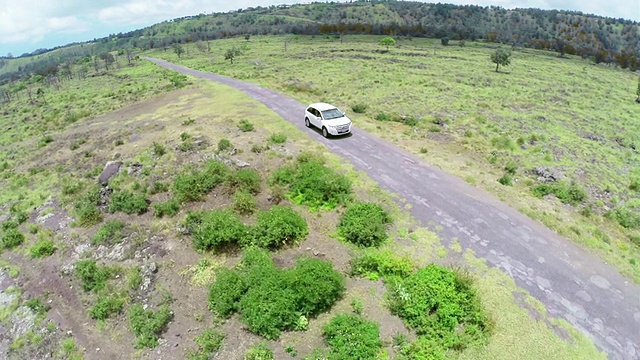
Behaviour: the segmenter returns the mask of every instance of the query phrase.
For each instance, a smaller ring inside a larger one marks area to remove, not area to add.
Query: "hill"
[[[114,34],[82,44],[73,44],[70,50],[63,46],[48,53],[41,49],[16,59],[0,59],[0,81],[6,82],[31,73],[51,74],[52,66],[109,52],[127,49],[141,49],[166,48],[174,45],[237,36],[290,34],[311,35],[369,34],[402,37],[425,37],[458,40],[483,40],[515,46],[557,51],[560,55],[571,54],[589,58],[596,63],[610,63],[635,71],[640,63],[638,23],[630,20],[609,18],[579,12],[532,9],[507,10],[500,7],[468,6],[401,1],[356,1],[349,3],[320,3],[248,8],[226,13],[202,14],[169,20],[152,26],[125,33]]]

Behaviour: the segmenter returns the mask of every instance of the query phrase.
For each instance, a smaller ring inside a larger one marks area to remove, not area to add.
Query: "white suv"
[[[308,106],[305,111],[305,125],[308,127],[314,126],[321,129],[323,136],[327,137],[330,135],[341,135],[351,133],[351,128],[352,122],[346,115],[346,114],[334,106],[326,103],[315,103]]]

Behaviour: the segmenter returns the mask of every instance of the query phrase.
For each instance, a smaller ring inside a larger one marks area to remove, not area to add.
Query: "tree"
[[[233,64],[234,58],[238,55],[240,54],[240,50],[234,47],[227,50],[224,56],[225,56],[225,60],[230,60],[231,62],[231,64]]]
[[[107,70],[109,69],[109,65],[113,64],[115,60],[114,56],[110,53],[108,52],[104,52],[106,53],[102,53],[100,56],[101,59],[104,60],[105,65],[105,69]]]
[[[637,97],[636,102],[639,103],[640,103],[640,76],[638,79],[638,84],[636,92]]]
[[[396,45],[396,41],[394,38],[390,37],[385,37],[380,41],[380,45],[385,46],[386,46],[388,52],[390,46],[394,46]]]
[[[496,64],[496,71],[497,73],[500,65],[505,66],[509,65],[510,63],[511,52],[502,48],[498,48],[491,56],[491,61]]]
[[[245,40],[248,42],[250,39],[251,35],[250,34],[246,34],[245,36]]]
[[[184,49],[179,44],[175,44],[173,47],[174,53],[180,58],[183,53],[184,53]]]
[[[441,39],[441,45],[446,46],[450,45],[449,44],[449,38],[447,37],[445,37]]]

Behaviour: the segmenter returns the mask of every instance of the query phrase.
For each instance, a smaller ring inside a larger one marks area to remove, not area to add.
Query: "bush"
[[[108,318],[121,312],[124,304],[124,300],[115,296],[108,296],[100,295],[95,305],[90,309],[89,314],[92,319],[101,320],[105,320]]]
[[[102,290],[105,286],[107,281],[110,276],[110,271],[106,268],[97,266],[96,261],[94,260],[82,260],[75,263],[75,273],[82,283],[83,290],[88,292]]]
[[[54,141],[53,137],[49,135],[45,135],[47,136],[43,136],[38,142],[38,147],[43,147],[50,143]]]
[[[245,190],[236,191],[232,199],[233,204],[233,208],[236,213],[243,215],[249,215],[255,212],[257,206],[257,202],[255,198],[252,194]]]
[[[409,277],[393,282],[389,294],[389,307],[393,314],[397,315],[420,336],[428,337],[438,348],[445,349],[462,350],[471,344],[484,343],[490,330],[490,321],[481,306],[475,291],[472,287],[472,280],[461,273],[435,265],[429,265]]]
[[[313,209],[318,208],[324,208],[331,209],[338,205],[346,203],[350,198],[352,190],[350,181],[346,176],[339,174],[326,166],[320,161],[316,159],[304,159],[304,157],[299,157],[297,163],[291,166],[285,166],[278,169],[273,173],[270,182],[273,185],[284,185],[288,187],[288,194],[295,203],[309,206]]]
[[[204,164],[204,169],[200,170],[190,168],[186,168],[178,174],[175,180],[173,189],[175,197],[180,203],[187,202],[197,201],[201,200],[204,196],[228,177],[229,169],[225,164],[217,160],[211,160]]]
[[[511,174],[509,173],[505,173],[502,177],[498,179],[498,182],[503,185],[506,186],[512,186],[513,184],[513,179]]]
[[[272,134],[269,138],[269,141],[274,144],[281,144],[286,142],[287,141],[287,137],[285,134],[279,133],[274,133],[276,134]]]
[[[126,225],[121,221],[111,220],[108,221],[99,228],[93,237],[91,243],[95,245],[105,244],[111,244],[116,243],[122,240],[123,236],[122,231]]]
[[[351,267],[351,274],[362,276],[371,280],[376,280],[381,277],[388,278],[395,278],[400,279],[409,277],[413,273],[414,269],[413,265],[410,259],[398,256],[388,250],[381,251],[376,250],[367,252],[361,256],[354,258],[350,261]]]
[[[180,203],[176,199],[172,199],[162,203],[157,203],[153,205],[154,211],[154,216],[157,218],[161,218],[165,216],[169,217],[173,217],[179,213],[180,207]]]
[[[254,131],[254,125],[246,119],[241,119],[239,125],[238,123],[238,128],[243,132],[249,132]]]
[[[352,314],[342,314],[336,316],[327,324],[323,328],[323,335],[329,348],[328,359],[346,360],[375,359],[382,346],[378,324],[364,319],[358,315]]]
[[[102,221],[102,215],[97,206],[100,200],[99,189],[95,187],[86,192],[86,193],[75,202],[74,206],[74,210],[77,220],[78,225],[83,226],[90,226],[98,223]]]
[[[233,146],[229,139],[221,139],[218,143],[218,151],[220,152],[228,150],[232,148]]]
[[[108,208],[109,212],[113,213],[119,211],[123,212],[127,214],[135,214],[140,215],[146,212],[149,206],[149,202],[147,198],[142,194],[135,194],[128,191],[122,191],[118,192],[115,192],[111,195]]]
[[[216,280],[212,285],[209,292],[209,308],[213,313],[222,318],[228,318],[234,313],[239,310],[239,305],[238,303],[248,288],[243,276],[237,271],[224,268],[217,274]]]
[[[243,360],[273,360],[275,359],[273,351],[269,349],[265,343],[259,343],[248,350]]]
[[[251,169],[239,169],[227,177],[226,182],[230,189],[237,190],[235,189],[245,190],[255,195],[260,192],[261,184],[261,177],[257,170]]]
[[[412,117],[407,117],[404,121],[405,124],[409,126],[416,126],[419,124],[419,120],[417,118],[410,116]]]
[[[391,120],[391,116],[385,113],[381,112],[382,113],[378,113],[375,118],[376,120],[386,122]]]
[[[498,136],[491,139],[491,144],[496,148],[502,150],[506,150],[513,151],[517,150],[517,147],[513,140],[506,135],[500,135],[502,136]]]
[[[630,209],[624,206],[620,206],[607,212],[606,215],[609,218],[615,220],[619,224],[625,228],[630,229],[635,229],[640,228],[640,215],[636,209]]]
[[[507,173],[511,175],[515,175],[517,171],[518,167],[517,163],[513,162],[514,161],[510,161],[505,165],[504,169]]]
[[[31,258],[40,258],[50,256],[56,251],[56,248],[51,240],[47,239],[40,239],[34,244],[30,248],[30,254]]]
[[[223,246],[242,244],[248,240],[249,231],[248,227],[243,224],[240,219],[229,210],[216,210],[200,212],[191,212],[187,214],[186,224],[188,229],[193,236],[194,247],[199,251],[217,249]]]
[[[18,230],[14,228],[9,228],[4,231],[1,235],[0,242],[0,249],[12,249],[20,245],[24,242],[25,238],[24,234],[23,234]]]
[[[562,203],[568,204],[574,206],[584,201],[587,197],[587,193],[574,182],[568,183],[565,180],[552,183],[535,185],[532,189],[533,194],[538,197],[542,197],[553,193]]]
[[[211,358],[213,354],[221,348],[225,335],[219,331],[212,328],[205,328],[199,335],[194,338],[194,340],[199,347],[198,353],[201,357],[192,356],[192,358],[203,359],[207,359]]]
[[[350,205],[343,214],[338,224],[338,229],[339,233],[345,240],[357,245],[367,247],[374,246],[378,246],[387,239],[387,225],[391,223],[391,219],[387,212],[379,205],[373,203],[363,202]]]
[[[136,348],[154,348],[158,343],[158,337],[163,331],[165,327],[173,317],[172,313],[166,305],[161,307],[155,313],[152,309],[145,310],[141,304],[136,304],[131,307],[129,311],[129,320],[132,330],[136,336],[137,340],[136,344]]]
[[[152,195],[154,194],[166,192],[169,190],[169,185],[163,182],[157,181],[153,183],[153,184],[151,187],[150,192]]]
[[[166,150],[165,146],[156,142],[153,142],[153,152],[156,156],[161,157],[165,154],[166,154]]]
[[[258,214],[257,223],[254,229],[254,240],[257,245],[263,247],[277,248],[283,245],[291,244],[301,240],[308,234],[308,229],[306,221],[297,213],[289,207],[275,205],[266,211],[262,211]]]
[[[249,248],[244,252],[243,257],[236,270],[222,270],[209,291],[209,307],[213,313],[223,318],[228,318],[236,311],[240,312],[240,318],[252,332],[269,339],[277,339],[282,330],[297,330],[306,329],[308,322],[307,316],[314,316],[323,311],[327,311],[344,294],[344,280],[341,274],[334,270],[330,262],[314,259],[300,259],[294,268],[286,270],[277,269],[267,251],[256,248]]]
[[[288,271],[287,275],[290,281],[288,288],[293,291],[297,311],[308,317],[313,317],[330,309],[333,304],[343,297],[345,290],[344,277],[334,269],[331,263],[322,260],[309,258],[298,260],[295,268]]]
[[[352,105],[351,110],[356,113],[361,114],[365,112],[368,106],[366,104],[359,103]]]

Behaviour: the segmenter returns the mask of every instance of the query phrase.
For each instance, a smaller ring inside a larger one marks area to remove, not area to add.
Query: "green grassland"
[[[225,138],[235,149],[236,157],[247,161],[259,170],[261,185],[255,198],[261,210],[267,209],[266,195],[279,193],[267,180],[281,166],[296,161],[293,156],[305,150],[325,159],[326,165],[351,182],[355,199],[379,204],[388,212],[393,223],[380,249],[409,258],[411,266],[420,268],[432,263],[450,264],[448,252],[456,259],[460,248],[443,248],[436,234],[420,226],[394,202],[393,195],[382,190],[362,173],[356,171],[310,137],[246,95],[222,85],[194,79],[179,79],[185,87],[165,94],[151,95],[176,88],[171,76],[148,64],[119,70],[135,79],[135,86],[147,88],[147,92],[134,99],[124,95],[79,116],[75,122],[35,120],[29,129],[16,117],[7,118],[6,127],[25,126],[25,135],[17,139],[6,136],[2,155],[10,165],[5,171],[0,186],[8,190],[0,202],[3,206],[26,210],[41,204],[48,197],[64,199],[63,209],[77,216],[76,206],[89,192],[99,170],[117,151],[126,164],[141,163],[144,170],[138,175],[120,174],[109,183],[116,193],[127,192],[150,199],[149,212],[155,212],[154,205],[166,202],[178,191],[177,177],[190,166],[202,170],[205,158],[225,147]],[[134,350],[132,346],[155,346],[158,335],[177,340],[177,330],[200,346],[198,352],[186,353],[187,358],[203,357],[233,339],[224,338],[221,325],[207,314],[207,294],[200,289],[210,284],[236,254],[221,252],[196,253],[190,239],[175,230],[184,220],[188,211],[230,208],[233,200],[228,179],[199,202],[179,204],[179,212],[173,217],[103,212],[96,225],[74,226],[66,236],[52,237],[57,249],[47,262],[66,263],[74,246],[88,241],[117,242],[117,231],[144,233],[148,236],[128,236],[125,245],[144,246],[157,235],[173,250],[159,261],[158,282],[152,285],[152,312],[141,310],[135,290],[142,280],[135,259],[94,264],[89,260],[69,279],[86,309],[76,309],[85,329],[84,336],[104,336],[105,341],[117,341],[122,351],[136,357],[153,357],[156,350]],[[450,359],[503,359],[510,353],[520,359],[558,358],[567,359],[592,359],[605,358],[588,339],[565,323],[546,315],[541,304],[517,287],[508,275],[487,266],[484,261],[467,252],[457,265],[468,268],[482,308],[492,320],[492,331],[484,343],[468,346],[462,352],[450,351],[445,355]],[[336,303],[332,311],[309,320],[308,331],[285,332],[283,341],[265,341],[267,347],[280,354],[297,350],[307,356],[307,341],[324,352],[320,331],[334,315],[347,312],[352,298],[358,296],[366,308],[378,308],[387,313],[385,302],[370,292],[360,292],[356,287],[347,287],[344,298]],[[317,246],[344,251],[326,255],[328,259],[354,258],[373,250],[343,243],[335,234],[344,206],[339,201],[334,209],[317,210],[286,200],[282,203],[300,213],[309,225],[309,239]],[[96,103],[122,88],[121,77],[106,75],[98,85],[88,78],[74,85],[89,89]],[[86,98],[68,95],[71,90],[47,88],[47,103],[64,105],[69,109],[91,109]],[[26,223],[18,227],[26,236],[24,244],[0,254],[3,261],[14,253],[24,253],[39,237]],[[29,276],[42,276],[38,271],[46,263],[39,259],[32,259],[13,272],[23,284]],[[58,342],[60,357],[82,358],[72,336]],[[295,257],[297,246],[285,246],[272,254],[289,261]],[[393,338],[384,337],[378,357],[389,358],[393,350]],[[11,111],[28,114],[34,105],[24,100]],[[216,330],[189,335],[185,329],[204,326]],[[105,226],[99,238],[93,235],[115,218],[124,223],[123,227]],[[46,129],[54,140],[38,147],[43,134],[38,128]],[[381,284],[378,280],[358,279],[371,289]],[[16,352],[38,344],[16,343]],[[255,223],[254,215],[242,218],[249,224]],[[366,319],[377,314],[364,311],[362,316]],[[17,304],[12,302],[5,312],[10,313]],[[191,281],[185,281],[184,274],[193,274]],[[172,315],[177,321],[166,325]],[[137,100],[133,108],[126,105]],[[255,125],[251,131],[246,122]],[[375,122],[368,126],[375,131]],[[185,349],[192,347],[185,341]]]
[[[357,126],[391,141],[423,157],[426,161],[494,193],[501,199],[567,237],[592,249],[635,281],[640,281],[640,250],[636,201],[640,174],[638,124],[634,118],[638,106],[633,102],[637,79],[632,73],[607,66],[598,66],[576,57],[558,57],[553,53],[528,49],[513,49],[511,65],[497,71],[489,59],[497,44],[466,42],[463,47],[453,40],[450,46],[441,46],[439,40],[403,39],[387,53],[378,43],[381,38],[372,36],[318,37],[287,36],[221,40],[212,43],[210,52],[197,50],[195,46],[186,46],[186,53],[179,58],[171,51],[153,51],[148,54],[196,68],[248,81],[281,91],[305,103],[324,101],[336,104],[349,113]],[[531,190],[541,184],[529,171],[539,167],[556,170],[564,176],[566,183],[574,182],[579,195],[584,190],[586,197],[568,205],[550,195],[540,199]],[[241,50],[232,63],[224,58],[226,50],[234,47]],[[403,117],[415,119],[413,126],[401,124]],[[355,113],[351,108],[357,105],[365,108]],[[497,181],[507,175],[504,185]]]

